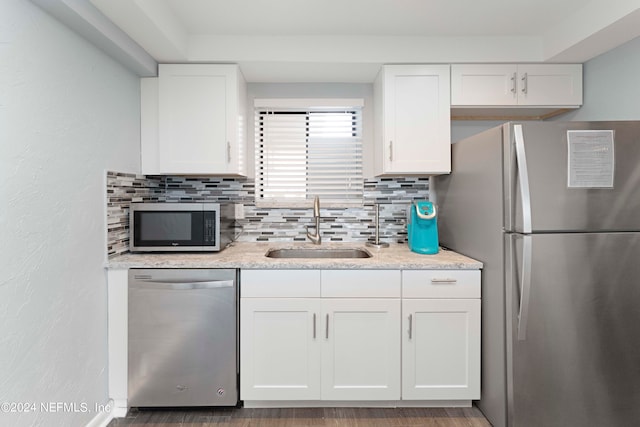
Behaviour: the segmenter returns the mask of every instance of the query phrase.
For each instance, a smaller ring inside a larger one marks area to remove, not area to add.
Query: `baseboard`
[[[114,419],[114,412],[115,406],[114,408],[113,400],[110,400],[104,407],[105,410],[97,412],[96,416],[87,423],[85,427],[107,427],[110,422]]]
[[[398,408],[421,407],[425,408],[454,407],[472,407],[472,400],[438,400],[428,401],[424,400],[418,401],[410,401],[406,400],[394,401],[256,401],[258,400],[250,401],[245,400],[243,406],[247,408],[301,408],[334,407],[371,408]]]

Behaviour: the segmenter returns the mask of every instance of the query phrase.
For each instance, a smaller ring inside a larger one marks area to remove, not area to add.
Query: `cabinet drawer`
[[[401,294],[401,275],[400,270],[322,270],[322,278],[321,293],[322,297],[340,297],[387,298],[400,298]]]
[[[320,270],[241,270],[240,287],[240,293],[241,297],[262,297],[266,298],[271,297],[296,298],[305,297],[320,297]]]
[[[403,298],[480,298],[481,294],[480,277],[480,270],[406,270],[402,272],[402,294]]]

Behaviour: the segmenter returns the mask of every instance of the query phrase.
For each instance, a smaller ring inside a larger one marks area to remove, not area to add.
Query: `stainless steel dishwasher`
[[[130,269],[129,274],[128,311],[128,403],[129,407],[232,406],[238,403],[237,322],[237,272],[233,269]]]

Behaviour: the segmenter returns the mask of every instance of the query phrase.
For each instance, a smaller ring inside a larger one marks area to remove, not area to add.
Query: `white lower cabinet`
[[[400,400],[400,271],[308,270],[248,270],[241,273],[241,324],[240,331],[241,399],[263,401],[278,400]],[[390,297],[364,298],[367,282],[377,290],[376,294]],[[288,283],[291,298],[283,297],[283,282]],[[321,287],[316,287],[314,274],[320,275]]]
[[[322,304],[324,326],[322,351],[322,400],[400,400],[400,350],[399,346],[400,336],[400,299],[323,299]]]
[[[480,270],[457,271],[447,270],[403,271],[403,290],[402,311],[403,315],[402,358],[402,399],[407,400],[471,400],[480,398],[480,363],[481,337],[480,320],[481,316],[480,287]]]
[[[320,396],[320,373],[321,359],[318,323],[320,311],[320,299],[306,298],[242,298],[241,303],[241,383],[242,399],[251,400],[318,400]]]
[[[406,400],[429,401],[469,401],[480,397],[480,271],[331,270],[243,270],[241,274],[240,323],[240,354],[241,400],[248,401],[394,401]]]
[[[402,399],[421,400],[446,400],[479,399],[480,360],[479,356],[480,348],[480,299],[416,299],[402,301],[402,310],[404,314],[402,348],[403,357],[402,364]]]

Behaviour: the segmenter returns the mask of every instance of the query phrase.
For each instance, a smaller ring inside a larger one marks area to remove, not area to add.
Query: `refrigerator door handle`
[[[517,337],[519,341],[526,340],[526,334],[529,306],[531,279],[532,249],[532,235],[526,235],[522,237],[523,239],[523,247],[521,281],[521,286],[517,333]]]
[[[531,216],[531,200],[529,188],[529,181],[526,157],[524,142],[523,132],[521,124],[516,124],[513,126],[514,132],[516,154],[516,158],[518,169],[518,174],[520,189],[522,207],[523,223],[523,233],[531,233],[532,229]]]

